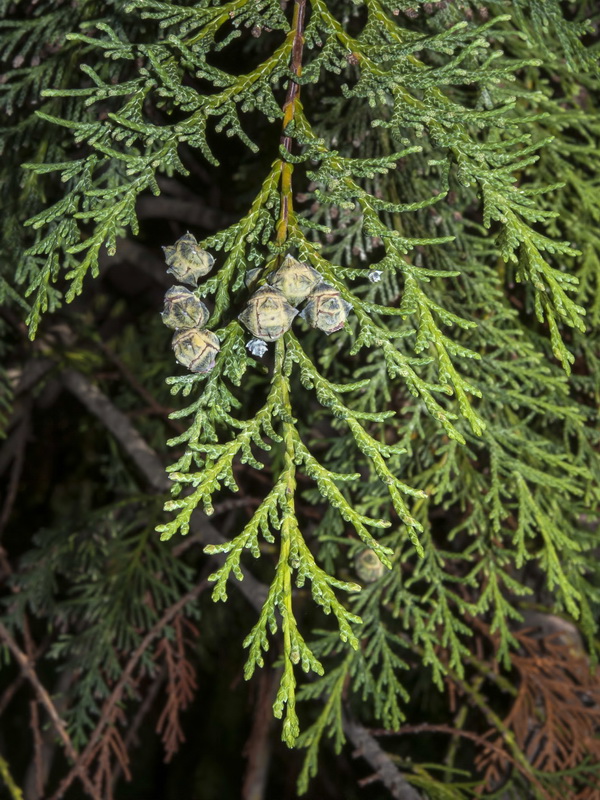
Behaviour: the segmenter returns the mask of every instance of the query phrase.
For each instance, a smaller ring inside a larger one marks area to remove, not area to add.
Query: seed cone
[[[281,291],[291,305],[296,306],[305,300],[322,280],[320,274],[309,265],[299,261],[288,255],[279,268],[268,280],[271,285]]]
[[[310,296],[301,316],[314,327],[318,328],[328,334],[338,331],[344,326],[349,312],[352,308],[351,304],[344,300],[335,288],[325,283],[321,283],[315,289]]]
[[[214,264],[214,257],[206,251],[200,248],[195,237],[189,232],[176,241],[175,245],[163,247],[166,262],[169,267],[167,272],[173,275],[180,282],[196,286],[200,277],[206,276]]]
[[[385,572],[385,567],[375,552],[370,549],[365,549],[356,557],[355,564],[356,573],[363,582],[368,583],[376,582]]]
[[[175,357],[179,363],[194,373],[206,373],[214,368],[216,356],[220,349],[219,338],[209,330],[192,329],[178,331],[173,338],[172,343]]]
[[[268,342],[272,342],[280,338],[289,328],[298,311],[289,304],[282,292],[275,288],[265,285],[258,289],[252,296],[243,312],[239,315],[239,319],[254,336]]]
[[[177,330],[195,328],[202,328],[208,320],[209,316],[208,310],[202,301],[185,287],[173,286],[165,293],[164,309],[161,315],[163,323],[168,327]]]

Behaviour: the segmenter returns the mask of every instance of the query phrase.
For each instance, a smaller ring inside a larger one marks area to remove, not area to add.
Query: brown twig
[[[306,0],[295,0],[292,25],[293,35],[292,50],[290,64],[290,70],[298,79],[301,75],[304,40],[304,30],[306,7]],[[293,119],[295,111],[295,105],[300,95],[300,84],[291,78],[288,85],[287,93],[283,108],[284,114],[282,129],[281,144],[288,152],[292,153],[292,138],[285,133],[287,127]]]
[[[132,722],[129,726],[127,733],[123,740],[126,751],[129,752],[130,748],[137,746],[139,742],[137,734],[144,720],[153,706],[159,691],[166,678],[167,671],[164,665],[154,679],[148,690],[144,692],[144,698],[138,709]],[[112,778],[112,785],[113,791],[116,786],[123,772],[121,765],[117,763],[113,771]]]
[[[166,610],[160,619],[155,623],[142,640],[130,657],[118,681],[103,706],[100,718],[83,751],[70,771],[61,783],[51,800],[59,800],[71,784],[78,772],[88,768],[97,751],[97,747],[106,729],[112,723],[113,715],[122,699],[125,688],[130,682],[137,664],[152,642],[180,611],[189,603],[196,599],[206,588],[208,584],[208,580],[203,580]]]
[[[34,761],[29,764],[24,781],[23,789],[25,800],[44,800],[44,788],[51,772],[53,762],[58,746],[57,739],[52,728],[48,727],[40,729],[41,736],[39,758],[39,765]],[[73,669],[63,669],[50,693],[53,698],[58,715],[62,715],[67,707],[68,692],[75,678]],[[42,787],[41,794],[37,789],[38,781]],[[39,647],[37,653],[41,652]]]
[[[4,547],[0,546],[0,582],[2,582],[12,574],[12,567],[8,558],[8,554]]]
[[[479,734],[449,725],[441,724],[420,723],[415,725],[404,725],[399,729],[395,730],[381,729],[368,729],[373,736],[379,737],[388,736],[398,736],[423,733],[440,733],[458,737],[466,738],[475,742],[480,745],[484,749],[497,752],[508,760],[519,770],[518,761],[505,749],[495,744]]]
[[[286,242],[289,220],[289,216],[292,206],[292,181],[293,165],[288,161],[281,159],[281,205],[275,240],[278,245],[282,245]],[[304,41],[304,28],[306,8],[306,0],[295,0],[292,24],[293,37],[290,70],[298,79],[302,72],[302,61]],[[300,95],[300,83],[296,80],[290,79],[283,108],[282,134],[280,140],[281,147],[292,154],[292,137],[286,132],[295,117],[296,105]]]
[[[33,764],[34,772],[34,782],[36,797],[40,799],[43,795],[43,779],[42,750],[42,741],[37,701],[35,699],[30,701],[30,717],[32,733],[34,745],[34,760]]]
[[[0,697],[0,717],[1,717],[14,696],[26,680],[23,673],[20,673],[6,688]],[[33,656],[29,656],[33,662],[38,659],[41,654],[45,652],[51,641],[51,636],[46,636],[44,640],[36,649]]]
[[[71,771],[72,779],[79,777],[90,795],[97,800],[102,800],[86,773],[78,764],[78,755],[71,741],[70,737],[62,720],[50,696],[40,681],[28,657],[19,647],[7,628],[0,621],[0,637],[4,642],[13,655],[37,696],[40,703],[44,706],[69,758],[76,763]]]
[[[25,415],[20,423],[17,434],[17,448],[10,474],[9,482],[0,517],[0,536],[1,536],[8,521],[15,503],[25,460],[25,454],[26,446],[29,430],[29,416]]]
[[[25,681],[24,675],[21,672],[7,687],[0,698],[0,718],[16,693],[21,687]]]

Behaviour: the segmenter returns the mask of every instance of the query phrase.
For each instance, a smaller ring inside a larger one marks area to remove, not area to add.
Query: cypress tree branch
[[[192,531],[216,560],[213,599],[225,600],[233,578],[255,609],[247,647],[246,677],[263,666],[273,638],[281,639],[282,671],[274,706],[288,744],[307,748],[300,791],[319,767],[320,742],[329,737],[338,752],[349,734],[342,715],[347,706],[391,731],[424,719],[415,692],[426,674],[442,691],[433,724],[453,720],[452,691],[470,697],[451,751],[456,764],[484,765],[486,791],[497,791],[499,764],[518,764],[507,778],[507,793],[581,794],[597,780],[595,743],[586,762],[577,733],[593,731],[593,714],[574,708],[576,723],[561,725],[534,700],[533,662],[523,657],[519,628],[526,596],[576,620],[594,652],[600,595],[593,529],[600,497],[597,422],[600,261],[596,95],[599,89],[587,0],[566,11],[560,0],[436,3],[378,0],[237,0],[189,3],[131,0],[123,7],[82,0],[72,7],[40,0],[26,20],[22,0],[15,0],[0,27],[0,49],[10,65],[0,86],[0,104],[13,115],[0,134],[25,163],[26,176],[0,181],[6,213],[0,222],[11,256],[0,263],[0,295],[11,307],[0,316],[0,334],[22,308],[33,333],[44,315],[79,297],[64,313],[89,333],[79,341],[50,333],[41,344],[94,371],[96,331],[112,336],[124,378],[98,394],[92,379],[66,377],[65,385],[118,441],[128,459],[104,457],[106,487],[81,497],[119,496],[117,512],[83,499],[84,532],[69,523],[37,534],[15,570],[8,537],[3,569],[16,587],[7,623],[19,630],[22,608],[53,625],[51,655],[86,667],[65,719],[77,751],[84,747],[126,658],[165,610],[192,588],[187,546],[161,547],[149,537],[151,511],[123,497],[122,485],[147,484],[150,494],[172,491],[159,530],[163,539]],[[158,382],[172,364],[169,336],[184,370],[168,380],[172,395],[187,398],[172,414],[174,460],[167,479],[152,448],[165,427],[144,410],[139,432],[120,410],[164,394]],[[128,302],[139,269],[167,288],[166,271],[147,257],[161,246],[181,286],[168,290],[163,321],[177,332],[168,334],[145,315],[147,296]],[[404,782],[431,796],[469,793],[451,763],[441,773],[417,762]],[[183,233],[176,222],[142,228],[143,246],[130,240],[158,207],[198,225],[175,242],[156,238]],[[204,519],[239,490],[245,500],[229,515],[225,540]],[[577,706],[577,681],[551,648],[551,674]],[[118,281],[103,281],[110,258],[136,266],[120,299]],[[548,771],[526,741],[529,728],[547,740]],[[0,370],[0,427],[16,395]],[[80,634],[88,648],[76,647],[73,607],[96,622]],[[273,579],[263,587],[245,569],[250,553]],[[496,748],[486,761],[479,730],[491,724]],[[243,145],[255,156],[218,166],[220,153],[239,155]],[[89,631],[112,644],[104,665]],[[301,706],[313,703],[311,724],[300,733]],[[105,745],[99,777],[106,782],[112,763]],[[9,364],[22,357],[8,336]],[[54,590],[55,573],[66,586],[66,600]],[[0,462],[13,456],[9,440]]]

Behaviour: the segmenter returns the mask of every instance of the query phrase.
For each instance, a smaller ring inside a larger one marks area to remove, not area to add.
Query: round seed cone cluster
[[[172,344],[176,360],[193,373],[207,373],[214,367],[216,356],[220,348],[218,337],[212,332],[204,328],[209,318],[209,312],[205,305],[193,291],[181,286],[173,286],[166,292],[162,317],[164,324],[175,331]],[[165,259],[169,267],[168,271],[179,281],[197,287],[198,280],[209,272],[214,263],[214,258],[199,246],[194,236],[188,232],[172,246],[164,247]]]
[[[253,353],[260,354],[265,351],[255,342],[272,342],[280,338],[291,326],[293,320],[299,313],[297,306],[306,301],[306,305],[300,315],[312,326],[330,334],[341,329],[344,325],[351,307],[335,288],[323,282],[320,274],[309,265],[299,261],[288,255],[277,270],[268,279],[268,284],[263,285],[253,293],[239,318],[256,339],[249,343],[249,348]],[[249,285],[254,282],[250,278]]]

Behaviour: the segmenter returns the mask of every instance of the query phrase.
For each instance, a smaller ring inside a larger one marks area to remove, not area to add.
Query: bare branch
[[[244,776],[242,791],[242,800],[262,800],[265,796],[268,778],[272,747],[270,732],[273,720],[272,707],[281,678],[282,671],[280,667],[261,674],[258,684],[258,694],[255,705],[253,725],[243,753],[247,759],[247,764]]]
[[[151,684],[149,689],[145,691],[143,700],[138,709],[133,720],[130,724],[123,741],[127,752],[132,748],[139,745],[138,732],[143,722],[153,706],[159,691],[165,681],[167,672],[164,664],[163,666]],[[121,765],[117,763],[113,771],[112,778],[112,786],[114,790],[123,772]]]
[[[421,795],[409,784],[390,758],[382,749],[366,728],[359,724],[346,714],[343,721],[344,732],[351,741],[356,749],[358,755],[362,756],[376,772],[379,779],[389,791],[394,800],[422,800]]]
[[[33,775],[34,790],[36,798],[42,798],[44,782],[43,776],[44,772],[42,754],[42,749],[43,745],[38,710],[38,704],[36,700],[30,700],[30,716],[34,748],[34,757],[31,767]]]
[[[143,474],[150,485],[158,492],[168,491],[171,485],[164,468],[157,456],[127,418],[109,399],[99,388],[80,373],[74,370],[68,370],[63,373],[63,381],[66,387],[83,403],[94,416],[98,417],[109,431],[118,441]]]
[[[47,727],[41,730],[41,745],[39,755],[39,763],[30,763],[23,784],[23,789],[25,800],[44,800],[44,788],[48,780],[58,745],[57,739],[51,727]],[[66,669],[61,671],[57,681],[51,691],[51,696],[58,714],[62,715],[66,709],[69,689],[75,679],[74,670]],[[38,648],[36,658],[43,652],[42,648]],[[40,792],[38,783],[42,785]],[[29,660],[33,661],[31,655]]]

